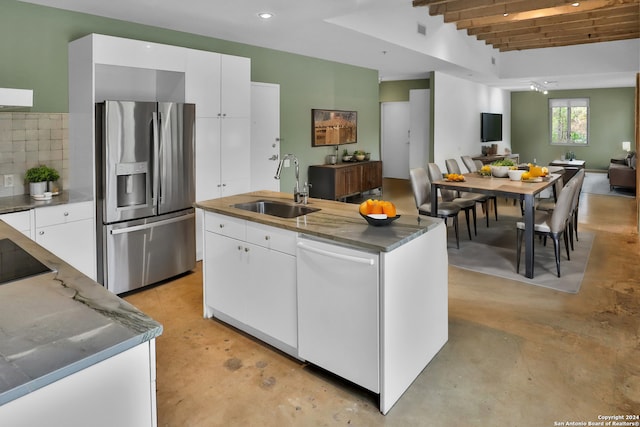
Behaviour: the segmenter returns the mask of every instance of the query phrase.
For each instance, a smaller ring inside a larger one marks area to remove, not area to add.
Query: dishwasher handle
[[[371,258],[365,258],[335,253],[311,246],[307,245],[302,242],[298,242],[297,247],[303,250],[334,258],[347,261],[373,266],[375,264],[375,260]]]
[[[164,220],[129,227],[111,230],[110,233],[113,235],[123,234],[152,228],[162,225],[165,225],[190,219],[195,217],[194,213],[184,215]]]

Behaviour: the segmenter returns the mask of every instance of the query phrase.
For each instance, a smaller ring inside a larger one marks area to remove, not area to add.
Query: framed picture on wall
[[[312,109],[312,146],[330,146],[354,143],[357,143],[357,111],[352,111],[317,109]]]

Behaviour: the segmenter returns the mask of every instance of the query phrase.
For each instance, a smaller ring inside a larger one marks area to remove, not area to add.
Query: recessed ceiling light
[[[581,4],[578,2],[573,2],[571,5],[575,7],[577,7]]]
[[[257,15],[262,19],[269,19],[273,17],[274,15],[272,13],[268,12],[262,12]]]
[[[509,16],[509,13],[503,13],[504,18],[505,17]]]

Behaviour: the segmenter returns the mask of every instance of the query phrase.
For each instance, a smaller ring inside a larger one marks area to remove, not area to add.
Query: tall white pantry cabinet
[[[123,99],[141,101],[162,101],[196,103],[196,200],[211,199],[250,191],[250,100],[251,80],[250,59],[217,53],[97,34],[91,34],[69,43],[69,136],[70,150],[69,183],[70,189],[95,196],[94,150],[95,132],[94,104],[109,99]],[[202,259],[202,213],[197,211],[196,230],[197,259]]]

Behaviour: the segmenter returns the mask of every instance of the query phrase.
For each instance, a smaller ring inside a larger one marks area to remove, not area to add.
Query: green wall
[[[2,57],[0,64],[0,87],[28,88],[34,90],[34,105],[28,112],[68,112],[67,50],[69,42],[91,33],[95,33],[148,41],[248,57],[252,59],[252,81],[280,84],[282,153],[294,153],[300,158],[302,179],[306,179],[307,165],[323,163],[325,156],[333,151],[329,148],[311,148],[311,108],[329,108],[358,111],[358,143],[348,146],[349,151],[361,149],[371,152],[373,158],[379,158],[379,96],[377,71],[338,63],[181,32],[24,3],[13,0],[0,0],[0,50]],[[281,184],[283,189],[293,188],[293,174],[284,171]]]
[[[380,102],[409,102],[410,89],[430,89],[430,79],[419,79],[417,80],[389,81],[381,82],[379,91],[380,93]]]
[[[611,158],[623,156],[622,141],[631,141],[634,145],[634,87],[628,88],[594,89],[553,91],[546,95],[536,92],[512,92],[511,97],[511,136],[512,152],[520,154],[521,161],[530,162],[535,158],[539,164],[547,164],[569,150],[573,151],[578,159],[586,160],[586,168],[591,169],[607,169]],[[549,144],[549,119],[548,102],[549,98],[589,98],[590,107],[589,126],[589,145],[582,147],[572,147]]]

